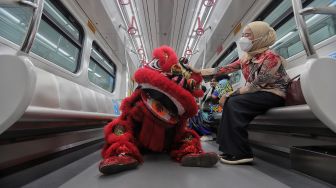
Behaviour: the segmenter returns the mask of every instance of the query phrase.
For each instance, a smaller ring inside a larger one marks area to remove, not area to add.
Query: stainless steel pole
[[[302,5],[301,0],[292,0],[293,9],[295,21],[297,26],[298,32],[304,48],[308,57],[309,58],[313,56],[316,57],[317,55],[313,45],[312,44],[309,38],[309,35],[305,21],[303,17],[303,16],[298,12],[302,10]]]
[[[29,26],[27,32],[26,36],[22,45],[20,49],[20,51],[25,53],[29,53],[38,30],[39,25],[41,20],[43,10],[44,0],[36,0],[34,4],[28,1],[20,1],[20,3],[21,3],[32,6],[34,8],[34,12]]]

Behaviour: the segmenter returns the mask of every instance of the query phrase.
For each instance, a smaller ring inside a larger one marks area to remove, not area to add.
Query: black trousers
[[[224,153],[243,157],[248,156],[252,156],[253,154],[248,142],[248,136],[247,127],[252,120],[257,116],[266,112],[268,109],[284,105],[284,98],[281,97],[269,92],[260,91],[258,92],[245,94],[229,97],[225,103],[223,108],[222,117],[218,129],[217,138],[217,142],[219,145],[219,150]]]

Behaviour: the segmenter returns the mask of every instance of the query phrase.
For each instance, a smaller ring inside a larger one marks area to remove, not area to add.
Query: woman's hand
[[[214,68],[201,69],[197,69],[189,65],[185,65],[185,66],[195,73],[201,74],[203,76],[213,75],[216,74],[216,69]]]
[[[249,87],[248,86],[244,86],[240,88],[239,89],[239,94],[242,94],[249,93]]]
[[[219,104],[222,108],[224,106],[225,102],[227,99],[228,98],[235,92],[229,92],[227,93],[221,97],[219,101]]]
[[[219,103],[219,104],[222,108],[223,107],[225,102],[227,98],[227,97],[228,96],[224,95],[220,98]]]
[[[184,66],[188,68],[195,73],[201,73],[201,70],[195,68],[187,64],[185,65]]]

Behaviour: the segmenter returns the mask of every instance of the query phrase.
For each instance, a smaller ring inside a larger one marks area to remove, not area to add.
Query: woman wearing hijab
[[[284,101],[286,94],[286,90],[289,79],[284,67],[285,61],[282,57],[269,49],[270,46],[276,42],[276,33],[273,28],[269,26],[266,22],[257,21],[249,24],[243,30],[242,36],[238,42],[238,47],[245,52],[243,56],[233,63],[223,67],[211,68],[199,70],[192,70],[199,72],[203,75],[219,75],[231,73],[241,69],[246,81],[245,85],[225,97],[228,97],[223,108],[222,117],[218,132],[217,142],[219,145],[219,150],[224,153],[219,155],[221,162],[228,164],[239,164],[253,162],[253,154],[248,142],[248,137],[247,126],[255,117],[266,112],[268,109],[284,105]]]

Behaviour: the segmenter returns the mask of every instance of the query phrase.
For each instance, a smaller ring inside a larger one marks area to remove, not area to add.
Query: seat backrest
[[[316,58],[308,59],[305,65],[304,71],[302,72],[300,81],[304,97],[307,103],[314,114],[327,126],[336,133],[336,88],[335,84],[336,78],[336,61],[335,59],[324,57],[326,58]]]
[[[27,108],[31,101],[35,87],[36,81],[36,76],[33,67],[34,67],[30,60],[26,57],[13,55],[0,55],[0,134],[3,132],[19,119],[23,114]]]

